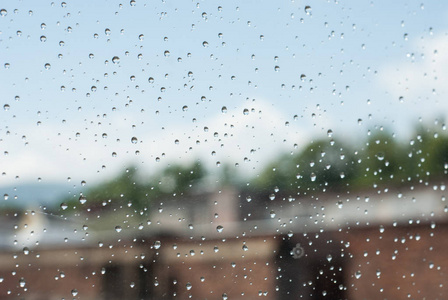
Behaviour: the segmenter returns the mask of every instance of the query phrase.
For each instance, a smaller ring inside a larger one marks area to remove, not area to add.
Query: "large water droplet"
[[[120,58],[118,56],[114,56],[112,59],[112,61],[114,64],[118,64],[120,62]]]
[[[223,226],[219,225],[215,228],[218,230],[216,231],[220,233],[223,232]]]

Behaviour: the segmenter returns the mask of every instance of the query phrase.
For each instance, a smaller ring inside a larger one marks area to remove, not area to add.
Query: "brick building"
[[[3,227],[0,260],[0,299],[256,299],[445,299],[447,294],[448,246],[444,187],[433,186],[403,191],[365,191],[357,195],[322,194],[295,198],[279,194],[273,201],[260,194],[248,195],[229,190],[163,203],[163,209],[153,208],[148,220],[142,223],[126,220],[120,228],[95,229],[95,222],[86,227],[85,216],[78,218],[81,222],[29,212],[15,224],[13,220],[7,220]],[[118,220],[121,215],[127,216],[128,212],[114,213]],[[259,205],[266,200],[268,205]]]

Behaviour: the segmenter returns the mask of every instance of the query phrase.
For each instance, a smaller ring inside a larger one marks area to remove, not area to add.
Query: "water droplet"
[[[221,112],[224,113],[222,114],[227,113],[227,107],[225,106],[224,105],[221,109]]]
[[[182,109],[183,111],[187,111],[188,109],[188,105],[187,107],[186,105],[182,107]]]
[[[71,293],[73,297],[77,296],[78,294],[78,290],[77,289],[73,289],[72,291],[71,289]]]
[[[217,232],[222,233],[223,231],[223,226],[219,225],[216,227],[217,231]]]
[[[245,115],[248,115],[249,113],[249,111],[246,107],[243,111],[244,116]]]
[[[42,35],[40,38],[41,43],[42,42],[46,42],[47,39],[46,36]]]
[[[26,283],[25,279],[22,277],[19,281],[19,285],[21,288],[25,287]]]
[[[305,6],[304,10],[307,15],[310,15],[311,14],[311,10],[312,10],[310,6]]]
[[[10,105],[9,104],[5,104],[3,107],[4,110],[7,111],[10,109]]]
[[[23,250],[24,255],[29,255],[30,251],[28,247],[24,247]]]
[[[121,232],[122,231],[122,227],[120,226],[115,226],[115,231],[117,232]]]
[[[311,176],[310,177],[312,182],[314,182],[316,179],[316,174],[315,173],[311,173]]]
[[[69,206],[65,203],[61,203],[60,207],[61,207],[62,210],[66,210],[68,207]]]
[[[186,289],[189,290],[191,290],[192,287],[191,283],[188,282],[186,285]]]
[[[273,218],[275,218],[276,214],[275,211],[271,211],[270,213],[270,217]]]
[[[143,41],[144,39],[144,35],[142,34],[141,33],[138,37],[140,41]]]
[[[159,241],[155,241],[153,245],[154,249],[160,249],[161,245],[161,242]]]
[[[48,63],[47,62],[44,66],[46,70],[47,70],[51,69],[51,65]]]
[[[362,276],[361,271],[356,271],[355,274],[355,278],[357,279],[361,278],[361,274]]]
[[[0,15],[1,17],[5,17],[7,14],[7,10],[5,9],[0,9]]]
[[[167,57],[171,56],[170,55],[170,52],[167,50],[164,51],[164,56]]]
[[[115,56],[112,58],[112,62],[115,64],[119,64],[120,60],[121,59],[117,56]]]
[[[203,41],[202,46],[204,47],[208,47],[208,45],[209,45],[207,41]]]
[[[79,201],[81,204],[85,204],[87,201],[86,197],[82,195],[79,197]]]
[[[137,144],[138,140],[137,137],[133,137],[132,136],[131,141],[133,144]]]
[[[247,251],[248,251],[248,247],[245,245],[243,245],[242,248],[242,250]]]
[[[280,68],[279,66],[275,66],[274,68],[275,72],[277,72],[281,69]]]
[[[222,296],[222,300],[228,300],[228,297],[226,293],[223,293]]]

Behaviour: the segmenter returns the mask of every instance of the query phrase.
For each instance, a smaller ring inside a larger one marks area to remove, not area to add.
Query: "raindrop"
[[[122,231],[122,227],[120,226],[115,226],[115,231],[117,232],[121,232]]]
[[[204,41],[202,44],[203,47],[208,47],[208,45],[209,45],[207,41]]]
[[[24,255],[29,255],[30,251],[28,247],[24,247],[23,250]]]
[[[217,232],[222,233],[223,231],[223,226],[220,225],[216,227],[217,231]]]
[[[82,195],[79,197],[79,201],[81,204],[85,204],[87,201],[86,197]]]
[[[312,10],[310,6],[305,6],[304,10],[307,15],[310,15],[311,14],[311,10]]]
[[[61,203],[60,207],[61,207],[62,210],[66,210],[68,207],[69,206],[65,203]]]
[[[44,37],[43,34],[40,38],[41,43],[42,42],[46,42],[47,39],[45,35]]]
[[[118,64],[120,62],[120,58],[118,56],[114,56],[112,59],[112,61],[114,64]]]
[[[1,17],[5,17],[7,14],[7,10],[5,9],[1,9],[0,11],[0,15]]]
[[[26,283],[25,279],[23,278],[22,277],[19,281],[19,285],[21,288],[25,287]]]
[[[137,144],[138,140],[136,137],[132,137],[131,140],[131,141],[133,144]]]
[[[10,109],[10,105],[9,104],[5,104],[3,107],[5,111],[8,111]]]
[[[221,108],[221,112],[223,113],[227,113],[227,108],[228,107],[224,106]]]
[[[161,242],[159,241],[155,241],[153,245],[154,249],[160,249],[161,245]]]

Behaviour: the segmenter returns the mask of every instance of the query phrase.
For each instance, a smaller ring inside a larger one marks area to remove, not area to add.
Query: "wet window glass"
[[[127,0],[123,1],[13,1],[0,2],[0,299],[440,299],[447,297],[448,235],[446,188],[448,165],[448,134],[446,130],[448,63],[448,4],[442,1],[220,1]]]

